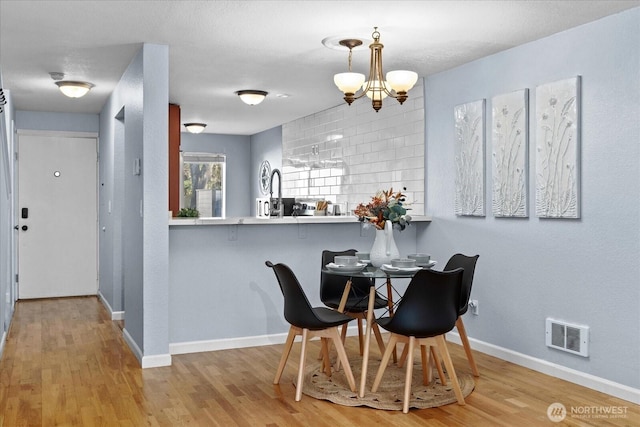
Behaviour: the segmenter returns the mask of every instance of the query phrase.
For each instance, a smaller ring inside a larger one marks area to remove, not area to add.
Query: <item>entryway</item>
[[[23,299],[86,295],[96,295],[98,289],[97,256],[97,137],[18,134],[18,211],[17,215],[18,243],[18,298]]]

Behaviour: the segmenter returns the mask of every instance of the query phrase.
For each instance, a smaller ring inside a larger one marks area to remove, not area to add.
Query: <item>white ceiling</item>
[[[142,0],[108,1],[54,1],[0,0],[0,65],[4,88],[10,91],[16,110],[98,113],[143,42],[169,45],[170,102],[181,105],[182,122],[203,122],[208,124],[206,132],[250,135],[342,103],[342,95],[333,84],[333,74],[347,70],[347,52],[328,49],[321,44],[324,38],[334,36],[369,38],[374,26],[378,26],[385,49],[383,53],[384,70],[411,69],[425,76],[640,5],[640,1],[351,1],[164,1]],[[84,99],[68,99],[60,93],[48,73],[54,71],[65,72],[66,79],[88,81],[96,85]],[[251,107],[242,103],[234,92],[243,89],[268,90],[269,96],[261,105]],[[354,71],[367,73],[370,51],[365,47],[354,52]],[[288,98],[275,97],[280,93],[289,94]]]

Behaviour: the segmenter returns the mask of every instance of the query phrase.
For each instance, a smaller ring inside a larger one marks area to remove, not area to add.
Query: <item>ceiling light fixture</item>
[[[256,105],[261,103],[265,98],[268,94],[268,92],[259,90],[241,90],[236,92],[236,93],[240,98],[243,102],[249,105]]]
[[[59,88],[62,93],[68,97],[73,98],[79,98],[87,94],[94,85],[90,83],[86,82],[74,81],[56,81],[55,83]]]
[[[188,132],[196,134],[202,133],[204,130],[206,126],[206,124],[202,123],[185,123],[184,125]]]
[[[366,94],[371,99],[374,110],[378,112],[382,106],[382,99],[388,96],[397,99],[401,105],[408,97],[407,93],[417,82],[418,76],[415,72],[403,70],[391,71],[386,74],[386,80],[383,79],[382,60],[382,50],[384,46],[379,42],[380,34],[375,26],[372,35],[374,42],[368,46],[371,51],[369,77],[365,82],[365,75],[358,73],[351,72],[352,49],[362,44],[362,40],[354,39],[341,40],[339,44],[349,49],[349,72],[336,74],[334,78],[334,83],[345,94],[344,99],[349,105],[355,100],[360,98]],[[362,87],[362,93],[356,96],[355,94]]]

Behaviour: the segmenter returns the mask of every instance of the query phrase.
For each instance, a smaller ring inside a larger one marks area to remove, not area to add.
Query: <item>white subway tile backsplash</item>
[[[323,197],[334,202],[347,203],[352,210],[359,202],[368,202],[377,191],[407,187],[408,201],[412,203],[412,214],[424,214],[424,105],[421,80],[410,93],[407,101],[402,105],[390,98],[384,99],[382,109],[377,113],[372,109],[370,100],[365,97],[355,101],[351,106],[344,104],[283,125],[283,158],[287,160],[283,173],[283,190],[286,196],[303,197]],[[319,153],[315,154],[313,146],[317,146]]]

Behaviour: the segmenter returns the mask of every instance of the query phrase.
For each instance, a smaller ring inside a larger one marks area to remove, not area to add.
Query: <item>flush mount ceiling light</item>
[[[74,81],[56,81],[55,83],[63,94],[71,98],[79,98],[87,94],[94,85],[90,83],[86,82]]]
[[[336,74],[334,78],[334,83],[344,94],[344,100],[350,105],[355,99],[359,99],[366,94],[372,101],[372,106],[377,113],[382,106],[382,99],[388,96],[397,99],[401,105],[408,97],[407,93],[417,82],[418,76],[415,72],[403,70],[391,71],[386,74],[386,80],[383,79],[382,58],[382,50],[384,46],[379,42],[380,34],[375,26],[372,35],[374,41],[369,46],[371,53],[369,75],[366,81],[363,74],[351,72],[352,49],[361,45],[363,41],[356,39],[349,39],[341,40],[339,44],[349,49],[349,72]],[[362,87],[362,93],[356,96],[356,92]]]
[[[265,98],[268,94],[268,92],[259,90],[241,90],[236,92],[236,93],[240,98],[243,102],[249,105],[256,105],[261,103]]]
[[[196,134],[202,133],[204,130],[206,126],[206,124],[202,123],[185,123],[184,125],[188,132]]]

